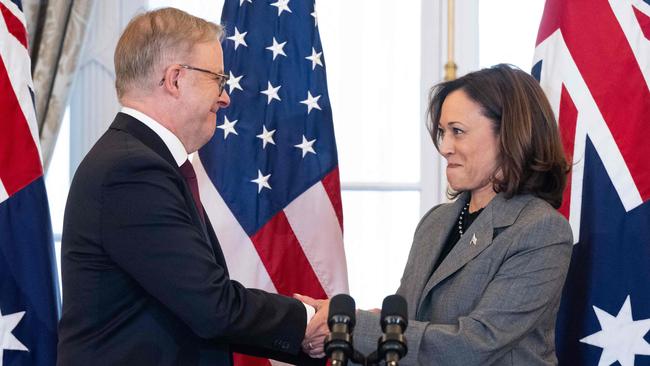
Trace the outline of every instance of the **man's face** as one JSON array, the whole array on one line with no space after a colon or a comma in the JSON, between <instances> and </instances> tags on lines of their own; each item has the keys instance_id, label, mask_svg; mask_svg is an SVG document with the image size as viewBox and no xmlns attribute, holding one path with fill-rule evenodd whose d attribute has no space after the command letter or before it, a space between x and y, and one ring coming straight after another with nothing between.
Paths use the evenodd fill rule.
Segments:
<instances>
[{"instance_id":1,"label":"man's face","mask_svg":"<svg viewBox=\"0 0 650 366\"><path fill-rule=\"evenodd\" d=\"M182 74L179 78L179 87L181 94L183 112L178 114L184 116L178 129L181 139L189 153L196 151L210 140L216 130L216 114L219 109L227 107L231 101L225 89L220 95L219 84L219 78L209 73L188 69L180 69ZM186 64L192 67L203 69L218 74L223 74L223 55L221 46L218 41L196 44Z\"/></svg>"}]
</instances>

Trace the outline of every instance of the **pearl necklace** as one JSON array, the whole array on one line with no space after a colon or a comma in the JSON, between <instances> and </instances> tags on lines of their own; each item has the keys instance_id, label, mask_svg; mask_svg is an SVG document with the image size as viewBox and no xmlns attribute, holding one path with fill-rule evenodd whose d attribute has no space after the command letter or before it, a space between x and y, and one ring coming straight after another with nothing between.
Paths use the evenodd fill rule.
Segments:
<instances>
[{"instance_id":1,"label":"pearl necklace","mask_svg":"<svg viewBox=\"0 0 650 366\"><path fill-rule=\"evenodd\" d=\"M458 221L458 231L461 237L463 235L464 231L463 226L465 219L466 216L469 209L470 203L468 202L463 208L460 213Z\"/></svg>"}]
</instances>

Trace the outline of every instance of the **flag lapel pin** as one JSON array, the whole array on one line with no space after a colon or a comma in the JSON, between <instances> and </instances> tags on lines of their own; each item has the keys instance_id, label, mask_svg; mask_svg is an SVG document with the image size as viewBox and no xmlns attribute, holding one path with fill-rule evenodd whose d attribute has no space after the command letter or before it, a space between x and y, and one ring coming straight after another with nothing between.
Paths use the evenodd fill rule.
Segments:
<instances>
[{"instance_id":1,"label":"flag lapel pin","mask_svg":"<svg viewBox=\"0 0 650 366\"><path fill-rule=\"evenodd\" d=\"M478 240L477 239L477 238L475 234L473 234L470 242L471 245L476 245Z\"/></svg>"}]
</instances>

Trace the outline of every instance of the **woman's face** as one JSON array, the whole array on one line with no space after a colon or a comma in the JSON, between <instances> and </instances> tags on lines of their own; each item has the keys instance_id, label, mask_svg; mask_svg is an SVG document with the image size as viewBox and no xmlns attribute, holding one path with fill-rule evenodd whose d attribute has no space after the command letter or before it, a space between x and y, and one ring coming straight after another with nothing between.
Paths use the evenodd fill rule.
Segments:
<instances>
[{"instance_id":1,"label":"woman's face","mask_svg":"<svg viewBox=\"0 0 650 366\"><path fill-rule=\"evenodd\" d=\"M439 150L447 161L446 175L452 189L456 191L471 191L472 195L484 191L493 193L491 178L497 167L499 154L498 136L493 129L493 122L482 114L480 105L470 99L464 91L456 90L448 95L442 105L439 127Z\"/></svg>"}]
</instances>

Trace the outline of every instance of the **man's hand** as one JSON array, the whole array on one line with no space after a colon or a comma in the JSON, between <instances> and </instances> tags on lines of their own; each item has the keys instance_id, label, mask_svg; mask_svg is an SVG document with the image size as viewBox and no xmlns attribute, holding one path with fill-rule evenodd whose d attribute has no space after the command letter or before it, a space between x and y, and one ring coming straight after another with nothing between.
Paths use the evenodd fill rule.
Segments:
<instances>
[{"instance_id":1,"label":"man's hand","mask_svg":"<svg viewBox=\"0 0 650 366\"><path fill-rule=\"evenodd\" d=\"M321 358L325 356L324 349L324 340L329 331L327 322L327 318L329 311L329 299L323 300L317 300L305 295L294 294L294 297L300 301L315 308L316 312L309 323L306 328L305 335L302 345L303 351L313 358Z\"/></svg>"}]
</instances>

